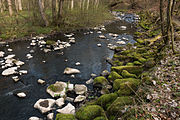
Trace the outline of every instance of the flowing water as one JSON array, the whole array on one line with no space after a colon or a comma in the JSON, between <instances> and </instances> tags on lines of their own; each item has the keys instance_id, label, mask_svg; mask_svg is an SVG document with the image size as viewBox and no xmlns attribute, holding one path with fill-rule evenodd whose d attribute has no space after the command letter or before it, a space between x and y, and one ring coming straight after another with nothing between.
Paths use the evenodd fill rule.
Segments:
<instances>
[{"instance_id":1,"label":"flowing water","mask_svg":"<svg viewBox=\"0 0 180 120\"><path fill-rule=\"evenodd\" d=\"M71 46L60 51L54 51L46 53L40 50L38 46L27 48L31 41L21 41L10 43L8 47L1 45L0 50L5 51L6 55L14 53L18 59L25 62L25 65L22 66L21 69L28 70L28 74L20 76L20 81L16 83L12 80L12 76L6 77L0 76L0 120L27 120L29 117L34 116L40 117L45 119L45 115L42 115L38 110L33 108L33 106L38 99L43 98L51 98L49 94L46 93L46 89L48 85L55 83L55 81L62 81L67 82L69 81L74 84L86 84L86 82L90 77L91 73L94 73L98 75L104 70L110 70L110 65L106 62L106 58L108 57L112 58L115 53L106 46L110 43L115 43L111 36L108 35L108 33L115 33L119 34L119 38L125 37L129 40L125 43L134 43L133 36L135 30L132 23L124 21L119 20L107 25L106 27L107 31L102 32L110 40L98 38L99 34L94 30L92 34L84 35L86 31L76 32L74 37L76 38L76 43ZM75 75L75 78L72 78L68 75L64 75L63 72L66 67L70 67L79 69L82 73ZM23 99L15 96L14 94L18 92L23 92L27 93L27 97ZM33 58L27 61L26 55L30 50L34 50ZM37 82L38 79L42 79L46 81L47 84L43 85L39 85ZM56 40L60 39L65 41L67 40L63 36L59 36L52 39ZM120 30L119 26L123 26L121 25L127 26L127 30ZM80 61L81 65L77 66L76 67L75 63ZM12 48L14 52L8 52L7 49ZM93 89L93 85L87 85L89 89ZM99 47L96 45L100 43L103 46ZM58 54L63 51L64 55ZM0 68L0 72L4 71ZM41 61L46 61L45 63ZM66 62L65 60L69 60Z\"/></svg>"}]
</instances>

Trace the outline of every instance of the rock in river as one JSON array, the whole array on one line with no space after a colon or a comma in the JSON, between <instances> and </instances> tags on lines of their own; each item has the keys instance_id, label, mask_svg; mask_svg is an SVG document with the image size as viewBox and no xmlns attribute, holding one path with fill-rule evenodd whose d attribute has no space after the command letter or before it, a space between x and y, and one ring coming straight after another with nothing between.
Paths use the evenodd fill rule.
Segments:
<instances>
[{"instance_id":1,"label":"rock in river","mask_svg":"<svg viewBox=\"0 0 180 120\"><path fill-rule=\"evenodd\" d=\"M75 107L70 103L68 103L67 106L63 107L65 108L59 109L56 111L63 114L75 114Z\"/></svg>"},{"instance_id":2,"label":"rock in river","mask_svg":"<svg viewBox=\"0 0 180 120\"><path fill-rule=\"evenodd\" d=\"M0 57L4 57L5 52L1 51L0 52Z\"/></svg>"},{"instance_id":3,"label":"rock in river","mask_svg":"<svg viewBox=\"0 0 180 120\"><path fill-rule=\"evenodd\" d=\"M66 104L64 102L64 98L60 98L56 100L56 105L58 105L58 107L62 107L62 105Z\"/></svg>"},{"instance_id":4,"label":"rock in river","mask_svg":"<svg viewBox=\"0 0 180 120\"><path fill-rule=\"evenodd\" d=\"M17 73L16 69L17 71L17 67L10 67L12 68L5 69L2 73L3 76L6 76L16 74Z\"/></svg>"},{"instance_id":5,"label":"rock in river","mask_svg":"<svg viewBox=\"0 0 180 120\"><path fill-rule=\"evenodd\" d=\"M85 100L86 98L86 96L80 95L76 97L74 101L75 102L81 102Z\"/></svg>"},{"instance_id":6,"label":"rock in river","mask_svg":"<svg viewBox=\"0 0 180 120\"><path fill-rule=\"evenodd\" d=\"M87 92L87 87L84 85L83 84L81 85L76 84L75 86L75 90L76 94L83 94Z\"/></svg>"},{"instance_id":7,"label":"rock in river","mask_svg":"<svg viewBox=\"0 0 180 120\"><path fill-rule=\"evenodd\" d=\"M48 93L53 97L59 96L63 96L67 93L64 92L66 92L67 84L64 82L59 82L57 81L56 83L51 85L46 89L47 93Z\"/></svg>"},{"instance_id":8,"label":"rock in river","mask_svg":"<svg viewBox=\"0 0 180 120\"><path fill-rule=\"evenodd\" d=\"M53 99L40 99L34 104L34 108L36 108L40 110L42 112L40 113L45 113L51 111L52 110L52 106L55 104L55 100Z\"/></svg>"},{"instance_id":9,"label":"rock in river","mask_svg":"<svg viewBox=\"0 0 180 120\"><path fill-rule=\"evenodd\" d=\"M53 120L54 114L55 113L50 113L47 115L47 119L49 120Z\"/></svg>"},{"instance_id":10,"label":"rock in river","mask_svg":"<svg viewBox=\"0 0 180 120\"><path fill-rule=\"evenodd\" d=\"M44 80L40 79L39 78L37 82L40 84L44 84L46 82Z\"/></svg>"},{"instance_id":11,"label":"rock in river","mask_svg":"<svg viewBox=\"0 0 180 120\"><path fill-rule=\"evenodd\" d=\"M34 116L32 117L31 117L27 120L42 120L42 119Z\"/></svg>"},{"instance_id":12,"label":"rock in river","mask_svg":"<svg viewBox=\"0 0 180 120\"><path fill-rule=\"evenodd\" d=\"M23 92L19 93L16 95L21 98L25 98L26 96L27 95Z\"/></svg>"},{"instance_id":13,"label":"rock in river","mask_svg":"<svg viewBox=\"0 0 180 120\"><path fill-rule=\"evenodd\" d=\"M71 68L67 67L64 71L64 74L76 74L81 72L77 69L73 68Z\"/></svg>"}]
</instances>

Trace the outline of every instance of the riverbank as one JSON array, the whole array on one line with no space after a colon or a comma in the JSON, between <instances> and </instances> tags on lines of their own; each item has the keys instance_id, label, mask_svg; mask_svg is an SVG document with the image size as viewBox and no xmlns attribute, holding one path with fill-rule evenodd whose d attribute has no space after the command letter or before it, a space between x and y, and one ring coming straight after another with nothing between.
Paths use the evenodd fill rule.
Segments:
<instances>
[{"instance_id":1,"label":"riverbank","mask_svg":"<svg viewBox=\"0 0 180 120\"><path fill-rule=\"evenodd\" d=\"M153 119L157 120L162 119L174 120L179 119L179 76L180 54L179 39L177 35L175 43L177 54L173 55L171 49L167 47L162 51L161 46L163 46L163 41L159 30L154 31L154 28L157 28L158 24L156 23L156 19L148 19L151 18L155 18L153 15L152 17L145 15L141 15L141 20L137 27L138 27L138 31L136 33L137 38L137 42L133 45L129 45L125 47L116 47L115 52L113 59L107 61L112 64L112 65L110 74L103 76L96 77L94 80L94 86L101 86L99 91L105 91L103 95L91 102L84 105L77 111L75 117L71 119L77 118L80 120L97 120L101 119L101 120L132 119ZM56 119L59 120L59 114ZM89 110L90 108L94 108L90 111ZM112 88L108 89L110 85Z\"/></svg>"}]
</instances>

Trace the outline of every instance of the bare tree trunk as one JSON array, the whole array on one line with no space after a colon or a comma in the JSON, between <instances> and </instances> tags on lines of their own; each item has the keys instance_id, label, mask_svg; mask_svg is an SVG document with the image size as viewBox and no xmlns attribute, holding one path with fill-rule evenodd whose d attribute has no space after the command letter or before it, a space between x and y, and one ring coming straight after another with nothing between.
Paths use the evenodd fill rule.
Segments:
<instances>
[{"instance_id":1,"label":"bare tree trunk","mask_svg":"<svg viewBox=\"0 0 180 120\"><path fill-rule=\"evenodd\" d=\"M15 0L14 2L15 8L17 12L19 11L18 0Z\"/></svg>"},{"instance_id":2,"label":"bare tree trunk","mask_svg":"<svg viewBox=\"0 0 180 120\"><path fill-rule=\"evenodd\" d=\"M87 0L87 11L89 8L89 2L91 1Z\"/></svg>"},{"instance_id":3,"label":"bare tree trunk","mask_svg":"<svg viewBox=\"0 0 180 120\"><path fill-rule=\"evenodd\" d=\"M165 29L164 23L165 25L164 18L164 7L163 3L164 5L164 0L160 0L160 14L161 26L161 30L163 38L165 45L167 43L167 39Z\"/></svg>"},{"instance_id":4,"label":"bare tree trunk","mask_svg":"<svg viewBox=\"0 0 180 120\"><path fill-rule=\"evenodd\" d=\"M64 0L59 0L58 15L58 19L59 21L62 17L63 8L63 4Z\"/></svg>"},{"instance_id":5,"label":"bare tree trunk","mask_svg":"<svg viewBox=\"0 0 180 120\"><path fill-rule=\"evenodd\" d=\"M8 3L9 13L11 17L13 14L12 4L11 0L7 0Z\"/></svg>"},{"instance_id":6,"label":"bare tree trunk","mask_svg":"<svg viewBox=\"0 0 180 120\"><path fill-rule=\"evenodd\" d=\"M3 13L3 4L2 0L0 0L0 12Z\"/></svg>"},{"instance_id":7,"label":"bare tree trunk","mask_svg":"<svg viewBox=\"0 0 180 120\"><path fill-rule=\"evenodd\" d=\"M52 0L52 18L53 24L56 20L56 0Z\"/></svg>"},{"instance_id":8,"label":"bare tree trunk","mask_svg":"<svg viewBox=\"0 0 180 120\"><path fill-rule=\"evenodd\" d=\"M71 10L73 10L74 6L74 0L71 0Z\"/></svg>"},{"instance_id":9,"label":"bare tree trunk","mask_svg":"<svg viewBox=\"0 0 180 120\"><path fill-rule=\"evenodd\" d=\"M18 1L19 10L22 11L23 10L22 6L22 2L23 1L19 0Z\"/></svg>"},{"instance_id":10,"label":"bare tree trunk","mask_svg":"<svg viewBox=\"0 0 180 120\"><path fill-rule=\"evenodd\" d=\"M47 25L48 27L49 23L46 17L43 9L42 0L39 0L39 8L41 16L45 24L46 27Z\"/></svg>"}]
</instances>

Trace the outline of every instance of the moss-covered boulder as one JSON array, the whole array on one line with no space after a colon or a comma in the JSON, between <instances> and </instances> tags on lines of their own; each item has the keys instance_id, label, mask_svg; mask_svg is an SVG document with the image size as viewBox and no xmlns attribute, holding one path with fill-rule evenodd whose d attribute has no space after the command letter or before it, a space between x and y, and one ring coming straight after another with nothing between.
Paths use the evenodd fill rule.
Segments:
<instances>
[{"instance_id":1,"label":"moss-covered boulder","mask_svg":"<svg viewBox=\"0 0 180 120\"><path fill-rule=\"evenodd\" d=\"M129 73L127 70L123 70L121 74L124 78L136 78L138 77L134 74Z\"/></svg>"},{"instance_id":2,"label":"moss-covered boulder","mask_svg":"<svg viewBox=\"0 0 180 120\"><path fill-rule=\"evenodd\" d=\"M112 71L108 77L109 82L110 81L115 81L113 80L124 78L116 72L114 71Z\"/></svg>"},{"instance_id":3,"label":"moss-covered boulder","mask_svg":"<svg viewBox=\"0 0 180 120\"><path fill-rule=\"evenodd\" d=\"M134 64L132 63L127 63L126 66L134 66Z\"/></svg>"},{"instance_id":4,"label":"moss-covered boulder","mask_svg":"<svg viewBox=\"0 0 180 120\"><path fill-rule=\"evenodd\" d=\"M95 119L95 118L100 116L104 116L104 112L103 108L98 105L86 105L88 106L84 106L79 109L76 113L76 118L78 118L78 120L91 120Z\"/></svg>"},{"instance_id":5,"label":"moss-covered boulder","mask_svg":"<svg viewBox=\"0 0 180 120\"><path fill-rule=\"evenodd\" d=\"M111 67L111 70L114 71L118 72L120 75L123 70L127 70L129 73L138 75L142 73L143 72L143 68L140 66L118 66L114 67Z\"/></svg>"},{"instance_id":6,"label":"moss-covered boulder","mask_svg":"<svg viewBox=\"0 0 180 120\"><path fill-rule=\"evenodd\" d=\"M76 120L75 116L71 114L57 114L56 116L56 120Z\"/></svg>"},{"instance_id":7,"label":"moss-covered boulder","mask_svg":"<svg viewBox=\"0 0 180 120\"><path fill-rule=\"evenodd\" d=\"M123 65L123 62L121 62L118 60L114 60L113 62L113 66L119 66Z\"/></svg>"},{"instance_id":8,"label":"moss-covered boulder","mask_svg":"<svg viewBox=\"0 0 180 120\"><path fill-rule=\"evenodd\" d=\"M135 61L133 62L135 66L136 65L139 66L137 65L142 65L142 63L138 61Z\"/></svg>"},{"instance_id":9,"label":"moss-covered boulder","mask_svg":"<svg viewBox=\"0 0 180 120\"><path fill-rule=\"evenodd\" d=\"M141 44L144 44L144 40L140 39L136 39L137 42Z\"/></svg>"},{"instance_id":10,"label":"moss-covered boulder","mask_svg":"<svg viewBox=\"0 0 180 120\"><path fill-rule=\"evenodd\" d=\"M96 104L101 106L106 109L107 106L105 106L109 104L107 103L111 103L118 97L117 93L109 93L111 94L106 94L101 96L97 99Z\"/></svg>"},{"instance_id":11,"label":"moss-covered boulder","mask_svg":"<svg viewBox=\"0 0 180 120\"><path fill-rule=\"evenodd\" d=\"M98 76L100 77L96 77L94 80L93 85L96 86L102 86L103 85L104 86L109 84L108 80L104 77L102 76Z\"/></svg>"},{"instance_id":12,"label":"moss-covered boulder","mask_svg":"<svg viewBox=\"0 0 180 120\"><path fill-rule=\"evenodd\" d=\"M146 59L142 57L138 57L137 60L142 63L145 63L147 60Z\"/></svg>"},{"instance_id":13,"label":"moss-covered boulder","mask_svg":"<svg viewBox=\"0 0 180 120\"><path fill-rule=\"evenodd\" d=\"M103 116L99 116L101 117L97 117L93 120L108 120Z\"/></svg>"},{"instance_id":14,"label":"moss-covered boulder","mask_svg":"<svg viewBox=\"0 0 180 120\"><path fill-rule=\"evenodd\" d=\"M121 109L122 110L123 110L125 105L132 105L134 100L133 99L132 97L126 96L122 96L124 97L119 97L108 107L107 112L109 115L122 115Z\"/></svg>"},{"instance_id":15,"label":"moss-covered boulder","mask_svg":"<svg viewBox=\"0 0 180 120\"><path fill-rule=\"evenodd\" d=\"M119 79L115 80L113 84L113 88L114 90L118 90L118 92L117 92L119 96L126 95L127 96L135 93L134 92L135 90L136 92L140 83L140 80L139 79L131 78L127 78L125 79Z\"/></svg>"}]
</instances>

